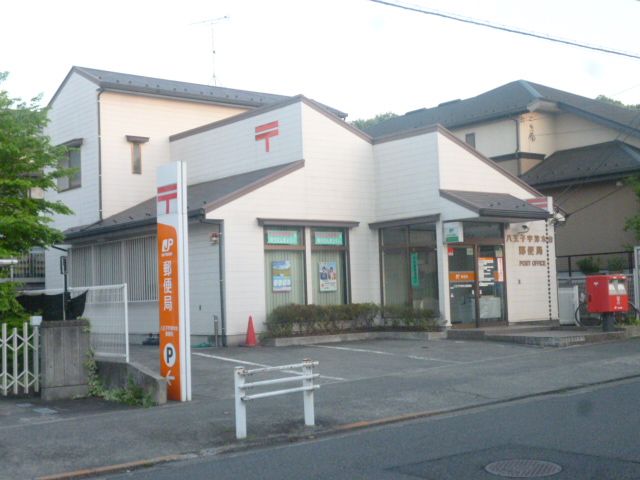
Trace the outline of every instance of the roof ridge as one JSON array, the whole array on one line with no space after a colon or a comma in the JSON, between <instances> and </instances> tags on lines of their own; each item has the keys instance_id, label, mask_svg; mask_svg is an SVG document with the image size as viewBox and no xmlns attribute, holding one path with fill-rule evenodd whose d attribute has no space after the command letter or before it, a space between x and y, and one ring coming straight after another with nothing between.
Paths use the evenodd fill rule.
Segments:
<instances>
[{"instance_id":1,"label":"roof ridge","mask_svg":"<svg viewBox=\"0 0 640 480\"><path fill-rule=\"evenodd\" d=\"M540 92L533 87L529 81L520 79L522 80L517 80L517 83L536 99L540 100L545 98Z\"/></svg>"},{"instance_id":2,"label":"roof ridge","mask_svg":"<svg viewBox=\"0 0 640 480\"><path fill-rule=\"evenodd\" d=\"M289 95L285 95L258 91L219 86L215 85L209 85L202 83L190 82L181 80L129 73L117 71L106 70L89 67L74 66L73 68L84 73L89 76L93 77L98 82L113 83L95 74L98 72L115 75L120 75L130 77L135 77L139 79L145 79L177 83L211 89L215 90L240 92L282 97L289 97Z\"/></svg>"}]
</instances>

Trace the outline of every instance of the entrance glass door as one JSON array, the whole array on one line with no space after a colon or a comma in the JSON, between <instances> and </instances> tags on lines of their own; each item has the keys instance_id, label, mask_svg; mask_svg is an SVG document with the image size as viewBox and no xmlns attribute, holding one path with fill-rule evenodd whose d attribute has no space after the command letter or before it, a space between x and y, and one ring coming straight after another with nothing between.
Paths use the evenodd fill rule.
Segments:
<instances>
[{"instance_id":1,"label":"entrance glass door","mask_svg":"<svg viewBox=\"0 0 640 480\"><path fill-rule=\"evenodd\" d=\"M474 246L456 246L454 247L448 247L449 271L449 288L451 320L452 324L465 325L472 326L476 324L476 304L475 299L476 293L475 254L475 250Z\"/></svg>"},{"instance_id":2,"label":"entrance glass door","mask_svg":"<svg viewBox=\"0 0 640 480\"><path fill-rule=\"evenodd\" d=\"M422 310L426 309L435 312L439 312L438 293L437 262L437 258L435 249L418 248L410 248L409 256L410 260L411 296L411 300L413 308Z\"/></svg>"},{"instance_id":3,"label":"entrance glass door","mask_svg":"<svg viewBox=\"0 0 640 480\"><path fill-rule=\"evenodd\" d=\"M478 247L478 303L479 323L488 323L503 322L505 318L504 259L502 246L488 246L482 245Z\"/></svg>"}]
</instances>

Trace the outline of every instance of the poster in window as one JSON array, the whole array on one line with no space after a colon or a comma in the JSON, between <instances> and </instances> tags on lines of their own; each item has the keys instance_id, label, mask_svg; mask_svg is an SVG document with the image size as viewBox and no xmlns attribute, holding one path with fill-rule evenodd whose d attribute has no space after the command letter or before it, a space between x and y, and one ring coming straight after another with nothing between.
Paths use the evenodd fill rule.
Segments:
<instances>
[{"instance_id":1,"label":"poster in window","mask_svg":"<svg viewBox=\"0 0 640 480\"><path fill-rule=\"evenodd\" d=\"M410 257L411 261L411 284L413 288L420 288L420 281L419 260L419 256L418 252L412 252Z\"/></svg>"},{"instance_id":2,"label":"poster in window","mask_svg":"<svg viewBox=\"0 0 640 480\"><path fill-rule=\"evenodd\" d=\"M281 261L272 261L272 292L289 292L292 290L291 267L290 261L286 260Z\"/></svg>"},{"instance_id":3,"label":"poster in window","mask_svg":"<svg viewBox=\"0 0 640 480\"><path fill-rule=\"evenodd\" d=\"M319 288L320 292L333 292L337 291L337 262L319 262Z\"/></svg>"}]
</instances>

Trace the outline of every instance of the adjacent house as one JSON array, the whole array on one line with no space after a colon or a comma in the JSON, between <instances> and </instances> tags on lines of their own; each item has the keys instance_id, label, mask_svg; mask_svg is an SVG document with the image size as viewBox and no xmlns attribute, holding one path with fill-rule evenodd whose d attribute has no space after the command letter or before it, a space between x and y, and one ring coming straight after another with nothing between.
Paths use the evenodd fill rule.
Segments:
<instances>
[{"instance_id":1,"label":"adjacent house","mask_svg":"<svg viewBox=\"0 0 640 480\"><path fill-rule=\"evenodd\" d=\"M592 254L602 254L602 267L607 268L607 260L620 257L631 269L631 254L620 253L635 242L633 234L624 231L625 219L638 212L640 205L630 188L624 184L624 178L640 172L640 111L624 108L520 79L472 98L447 102L436 107L419 109L370 127L367 131L374 139L392 134L406 134L428 125L441 124L457 137L478 150L508 172L518 176L541 192L554 198L555 206L563 210L566 221L556 229L558 264L559 272L576 272L575 260Z\"/></svg>"}]
</instances>

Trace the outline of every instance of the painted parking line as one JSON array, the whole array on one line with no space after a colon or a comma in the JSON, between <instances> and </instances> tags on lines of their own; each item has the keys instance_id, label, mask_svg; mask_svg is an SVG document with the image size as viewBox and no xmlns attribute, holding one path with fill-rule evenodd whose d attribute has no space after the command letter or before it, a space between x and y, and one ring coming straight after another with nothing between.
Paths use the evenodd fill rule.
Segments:
<instances>
[{"instance_id":1,"label":"painted parking line","mask_svg":"<svg viewBox=\"0 0 640 480\"><path fill-rule=\"evenodd\" d=\"M193 352L192 355L215 359L231 363L247 365L259 367L274 367L270 365L252 362L234 359L235 358L224 357L208 354L197 352ZM347 380L344 378L328 376L324 375L320 375L320 377L328 380L343 381ZM298 371L292 370L282 370L287 373L298 375L303 375L303 373Z\"/></svg>"},{"instance_id":2,"label":"painted parking line","mask_svg":"<svg viewBox=\"0 0 640 480\"><path fill-rule=\"evenodd\" d=\"M406 355L383 351L374 350L357 348L346 347L342 347L323 345L309 345L310 347L356 352L398 357L407 358L417 360L422 360L431 361L450 364L463 364L468 363L462 361L444 360L431 357L411 355Z\"/></svg>"}]
</instances>

